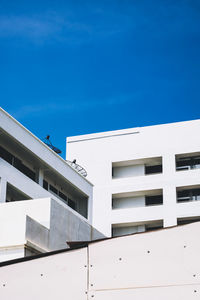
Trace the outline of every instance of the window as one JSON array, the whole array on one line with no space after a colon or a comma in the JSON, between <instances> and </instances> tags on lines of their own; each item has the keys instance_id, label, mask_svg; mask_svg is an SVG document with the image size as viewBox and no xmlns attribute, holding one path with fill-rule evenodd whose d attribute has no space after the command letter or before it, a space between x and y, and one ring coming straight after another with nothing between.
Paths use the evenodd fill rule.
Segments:
<instances>
[{"instance_id":1,"label":"window","mask_svg":"<svg viewBox=\"0 0 200 300\"><path fill-rule=\"evenodd\" d=\"M76 210L76 203L72 200L68 198L68 204L72 209Z\"/></svg>"},{"instance_id":2,"label":"window","mask_svg":"<svg viewBox=\"0 0 200 300\"><path fill-rule=\"evenodd\" d=\"M48 182L45 180L43 180L43 188L47 190L48 192Z\"/></svg>"},{"instance_id":3,"label":"window","mask_svg":"<svg viewBox=\"0 0 200 300\"><path fill-rule=\"evenodd\" d=\"M197 222L199 222L200 221L200 217L188 217L184 218L178 218L177 221L177 225L183 225L192 223Z\"/></svg>"},{"instance_id":4,"label":"window","mask_svg":"<svg viewBox=\"0 0 200 300\"><path fill-rule=\"evenodd\" d=\"M186 189L178 190L177 193L177 202L181 202L196 201L200 200L200 188L196 188L194 189Z\"/></svg>"},{"instance_id":5,"label":"window","mask_svg":"<svg viewBox=\"0 0 200 300\"><path fill-rule=\"evenodd\" d=\"M156 205L162 205L163 203L163 193L162 189L155 189L153 190L147 190L131 192L123 193L112 194L112 209L123 209L141 207Z\"/></svg>"},{"instance_id":6,"label":"window","mask_svg":"<svg viewBox=\"0 0 200 300\"><path fill-rule=\"evenodd\" d=\"M61 192L59 190L59 197L66 201L67 203L67 196Z\"/></svg>"},{"instance_id":7,"label":"window","mask_svg":"<svg viewBox=\"0 0 200 300\"><path fill-rule=\"evenodd\" d=\"M151 174L162 173L162 165L155 165L153 166L145 166L145 173L146 175Z\"/></svg>"},{"instance_id":8,"label":"window","mask_svg":"<svg viewBox=\"0 0 200 300\"><path fill-rule=\"evenodd\" d=\"M6 150L2 147L0 145L0 157L2 158L9 163L12 164L13 155Z\"/></svg>"},{"instance_id":9,"label":"window","mask_svg":"<svg viewBox=\"0 0 200 300\"><path fill-rule=\"evenodd\" d=\"M139 176L162 173L162 157L151 157L149 158L145 158L137 159L126 161L113 162L112 165L112 177L113 179L118 178L125 178Z\"/></svg>"},{"instance_id":10,"label":"window","mask_svg":"<svg viewBox=\"0 0 200 300\"><path fill-rule=\"evenodd\" d=\"M25 175L34 181L36 181L36 175L34 171L33 171L25 165L23 164L21 160L16 157L2 147L0 145L0 157L2 158L24 174Z\"/></svg>"},{"instance_id":11,"label":"window","mask_svg":"<svg viewBox=\"0 0 200 300\"><path fill-rule=\"evenodd\" d=\"M185 170L198 169L200 168L200 154L197 155L197 153L193 154L194 153L187 153L189 154L184 154L176 155L176 170L179 171Z\"/></svg>"},{"instance_id":12,"label":"window","mask_svg":"<svg viewBox=\"0 0 200 300\"><path fill-rule=\"evenodd\" d=\"M50 184L50 189L53 193L58 194L58 190L53 186Z\"/></svg>"},{"instance_id":13,"label":"window","mask_svg":"<svg viewBox=\"0 0 200 300\"><path fill-rule=\"evenodd\" d=\"M163 196L161 195L156 195L154 196L146 196L145 199L145 204L146 206L157 205L163 204Z\"/></svg>"}]
</instances>

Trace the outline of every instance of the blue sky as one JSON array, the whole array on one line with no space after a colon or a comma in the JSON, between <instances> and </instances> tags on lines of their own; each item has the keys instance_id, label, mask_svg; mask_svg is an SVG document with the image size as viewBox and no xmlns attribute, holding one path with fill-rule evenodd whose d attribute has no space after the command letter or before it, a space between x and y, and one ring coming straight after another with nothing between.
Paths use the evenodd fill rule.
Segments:
<instances>
[{"instance_id":1,"label":"blue sky","mask_svg":"<svg viewBox=\"0 0 200 300\"><path fill-rule=\"evenodd\" d=\"M173 1L153 0L129 0L56 1L44 0L40 1L0 0L0 105L41 139L49 133L55 145L61 148L65 153L65 137L75 135L111 130L194 119L200 118L200 1L192 0Z\"/></svg>"}]
</instances>

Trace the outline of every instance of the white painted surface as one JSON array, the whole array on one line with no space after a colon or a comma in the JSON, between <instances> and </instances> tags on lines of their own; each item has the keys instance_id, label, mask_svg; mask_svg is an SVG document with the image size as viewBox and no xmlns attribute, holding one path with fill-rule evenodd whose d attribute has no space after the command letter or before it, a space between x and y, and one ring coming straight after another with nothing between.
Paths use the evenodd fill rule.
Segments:
<instances>
[{"instance_id":1,"label":"white painted surface","mask_svg":"<svg viewBox=\"0 0 200 300\"><path fill-rule=\"evenodd\" d=\"M158 300L162 299L167 300L171 299L176 300L196 300L200 298L200 281L199 277L200 269L200 262L199 258L200 246L200 241L198 238L200 231L200 222L183 226L151 232L132 235L102 241L89 244L89 246L82 249L65 252L58 254L0 267L0 276L1 280L0 289L0 294L2 299L7 300L13 299L19 300L68 299L84 300L88 299L109 300Z\"/></svg>"},{"instance_id":2,"label":"white painted surface","mask_svg":"<svg viewBox=\"0 0 200 300\"><path fill-rule=\"evenodd\" d=\"M113 178L124 178L129 177L140 176L144 175L144 165L135 165L131 166L127 166L117 167L113 167Z\"/></svg>"},{"instance_id":3,"label":"white painted surface","mask_svg":"<svg viewBox=\"0 0 200 300\"><path fill-rule=\"evenodd\" d=\"M4 203L6 200L6 196L7 182L5 178L4 177L0 177L0 203Z\"/></svg>"},{"instance_id":4,"label":"white painted surface","mask_svg":"<svg viewBox=\"0 0 200 300\"><path fill-rule=\"evenodd\" d=\"M106 240L99 243L93 243L89 245L89 262L91 266L89 280L91 290L95 291L129 289L138 289L143 288L175 286L188 285L200 285L199 275L200 267L199 253L200 249L200 242L198 238L200 230L200 222L174 228L155 231ZM197 296L200 297L200 289Z\"/></svg>"},{"instance_id":5,"label":"white painted surface","mask_svg":"<svg viewBox=\"0 0 200 300\"><path fill-rule=\"evenodd\" d=\"M148 209L141 211L141 219L147 221L153 218L164 219L164 227L176 225L178 216L185 209L184 213L189 216L194 213L192 203L188 203L188 205L183 208L176 203L176 187L195 185L200 184L200 170L196 169L185 171L176 171L175 159L175 155L186 153L196 153L200 151L200 139L196 138L200 130L200 120L145 127L109 132L67 138L67 159L71 160L76 158L79 164L83 165L86 169L88 173L88 179L92 181L94 185L93 220L93 224L96 228L107 236L111 236L111 226L113 221L117 223L124 222L134 222L138 219L137 214L138 207L135 213L132 208L128 209L121 209L121 212L112 211L112 195L118 193L127 193L137 191L142 191L156 189L163 189L163 197L164 201L162 209L155 207L149 213ZM120 166L130 161L134 162L145 161L148 159L161 158L162 156L163 174L136 176L125 178L112 179L112 164ZM200 216L200 209L195 212Z\"/></svg>"},{"instance_id":6,"label":"white painted surface","mask_svg":"<svg viewBox=\"0 0 200 300\"><path fill-rule=\"evenodd\" d=\"M177 300L197 300L199 296L199 286L198 284L196 285L188 285L190 286L184 285L179 286L159 287L155 287L135 289L121 290L116 290L98 291L94 293L92 291L90 294L90 298L88 299L94 299L93 295L95 294L95 300L103 300L107 299L112 300L159 300L170 300L168 299ZM198 293L196 292L194 291L198 291Z\"/></svg>"},{"instance_id":7,"label":"white painted surface","mask_svg":"<svg viewBox=\"0 0 200 300\"><path fill-rule=\"evenodd\" d=\"M37 300L45 300L43 299L53 300L57 299L62 300L69 298L76 300L86 300L87 296L85 292L87 289L87 268L84 266L87 265L87 249L86 248L63 253L56 255L7 266L0 268L0 279L1 277L0 291L1 299L6 300Z\"/></svg>"},{"instance_id":8,"label":"white painted surface","mask_svg":"<svg viewBox=\"0 0 200 300\"><path fill-rule=\"evenodd\" d=\"M93 186L86 178L82 176L71 167L67 163L63 158L58 155L40 140L18 122L11 116L0 107L0 128L9 135L11 139L15 139L25 147L25 148L33 153L34 157L36 157L41 161L49 166L52 174L55 172L59 174L69 182L74 188L79 190L88 197L88 218L91 223L92 217L92 200ZM36 187L37 183L30 181L27 188L30 192L32 189L32 193L39 193L32 198L47 197L46 191L42 188L40 190ZM42 174L40 173L39 179L39 183L42 184ZM17 184L20 182L19 177L16 177ZM3 177L2 173L0 167L0 177ZM25 189L24 181L21 185ZM10 178L11 174L8 174L7 179ZM18 187L20 190L20 186Z\"/></svg>"},{"instance_id":9,"label":"white painted surface","mask_svg":"<svg viewBox=\"0 0 200 300\"><path fill-rule=\"evenodd\" d=\"M63 203L56 195L49 192L21 172L11 165L4 160L0 158L0 178L2 177L5 183L5 180L8 184L9 183L14 187L33 199L42 198L46 198L48 197L53 199L57 201L61 204L63 204ZM76 215L90 223L90 220L87 220L77 212L65 204L66 207ZM92 193L91 193L89 201L89 206L93 205L92 204ZM89 208L90 210L91 212L91 208Z\"/></svg>"},{"instance_id":10,"label":"white painted surface","mask_svg":"<svg viewBox=\"0 0 200 300\"><path fill-rule=\"evenodd\" d=\"M136 196L138 197L133 197L117 198L113 198L113 209L121 209L126 208L124 209L135 207L144 207L145 205L145 197L143 196Z\"/></svg>"},{"instance_id":11,"label":"white painted surface","mask_svg":"<svg viewBox=\"0 0 200 300\"><path fill-rule=\"evenodd\" d=\"M51 198L44 198L42 199L36 199L24 201L11 202L2 204L0 206L0 247L5 247L10 246L21 245L26 243L25 237L26 223L26 217L27 215L35 220L45 227L49 228L50 224L50 210Z\"/></svg>"},{"instance_id":12,"label":"white painted surface","mask_svg":"<svg viewBox=\"0 0 200 300\"><path fill-rule=\"evenodd\" d=\"M10 260L24 257L24 245L22 245L18 247L4 248L1 249L0 247L0 262L8 261Z\"/></svg>"}]
</instances>

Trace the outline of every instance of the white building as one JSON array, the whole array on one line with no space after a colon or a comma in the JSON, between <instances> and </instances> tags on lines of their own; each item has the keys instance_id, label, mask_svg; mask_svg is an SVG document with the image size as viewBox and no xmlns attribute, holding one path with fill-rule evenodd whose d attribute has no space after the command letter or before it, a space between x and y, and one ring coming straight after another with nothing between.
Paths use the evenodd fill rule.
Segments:
<instances>
[{"instance_id":1,"label":"white building","mask_svg":"<svg viewBox=\"0 0 200 300\"><path fill-rule=\"evenodd\" d=\"M67 139L67 160L75 160L87 170L88 175L87 179L77 172L64 160L2 109L0 109L0 261L23 256L33 252L44 252L66 248L66 241L78 241L99 239L104 235L109 237L173 226L200 220L200 175L200 140L198 136L200 129L200 120L153 126L71 137Z\"/></svg>"},{"instance_id":2,"label":"white building","mask_svg":"<svg viewBox=\"0 0 200 300\"><path fill-rule=\"evenodd\" d=\"M94 185L92 214L93 216L93 226L107 236L114 236L172 226L200 220L200 140L199 136L200 130L200 120L191 121L122 130L71 137L67 138L67 159L71 160L76 159L79 163L85 167L88 173L88 178Z\"/></svg>"},{"instance_id":3,"label":"white building","mask_svg":"<svg viewBox=\"0 0 200 300\"><path fill-rule=\"evenodd\" d=\"M68 247L65 241L70 240L89 240L97 238L101 236L90 224L92 223L92 201L93 185L84 177L73 169L69 164L23 126L2 109L0 109L0 262L12 258L22 257L29 252L44 252Z\"/></svg>"}]
</instances>

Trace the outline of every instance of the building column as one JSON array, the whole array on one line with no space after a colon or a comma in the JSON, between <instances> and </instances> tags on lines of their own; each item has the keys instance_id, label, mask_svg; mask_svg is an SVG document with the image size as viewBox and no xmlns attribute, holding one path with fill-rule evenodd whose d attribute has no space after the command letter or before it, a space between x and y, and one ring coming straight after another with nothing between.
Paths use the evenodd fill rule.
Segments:
<instances>
[{"instance_id":1,"label":"building column","mask_svg":"<svg viewBox=\"0 0 200 300\"><path fill-rule=\"evenodd\" d=\"M6 195L7 187L7 183L6 179L2 178L0 178L0 203L5 203L6 201Z\"/></svg>"},{"instance_id":2,"label":"building column","mask_svg":"<svg viewBox=\"0 0 200 300\"><path fill-rule=\"evenodd\" d=\"M176 226L177 224L176 204L176 187L170 185L163 188L163 197L164 215L164 222L163 227L167 227Z\"/></svg>"},{"instance_id":3,"label":"building column","mask_svg":"<svg viewBox=\"0 0 200 300\"><path fill-rule=\"evenodd\" d=\"M43 187L44 174L44 170L42 169L38 169L36 175L37 173L36 177L37 175L37 183L41 186Z\"/></svg>"},{"instance_id":4,"label":"building column","mask_svg":"<svg viewBox=\"0 0 200 300\"><path fill-rule=\"evenodd\" d=\"M176 226L177 225L176 204L176 187L172 179L174 176L176 171L176 167L175 156L172 152L172 154L167 154L163 155L163 162L162 160L163 168L163 175L166 179L167 184L163 189L163 196L164 216L164 227Z\"/></svg>"},{"instance_id":5,"label":"building column","mask_svg":"<svg viewBox=\"0 0 200 300\"><path fill-rule=\"evenodd\" d=\"M167 154L163 155L162 161L163 169L163 174L166 175L170 176L170 175L175 173L176 172L176 168L175 155L173 154L168 154L166 155Z\"/></svg>"}]
</instances>

